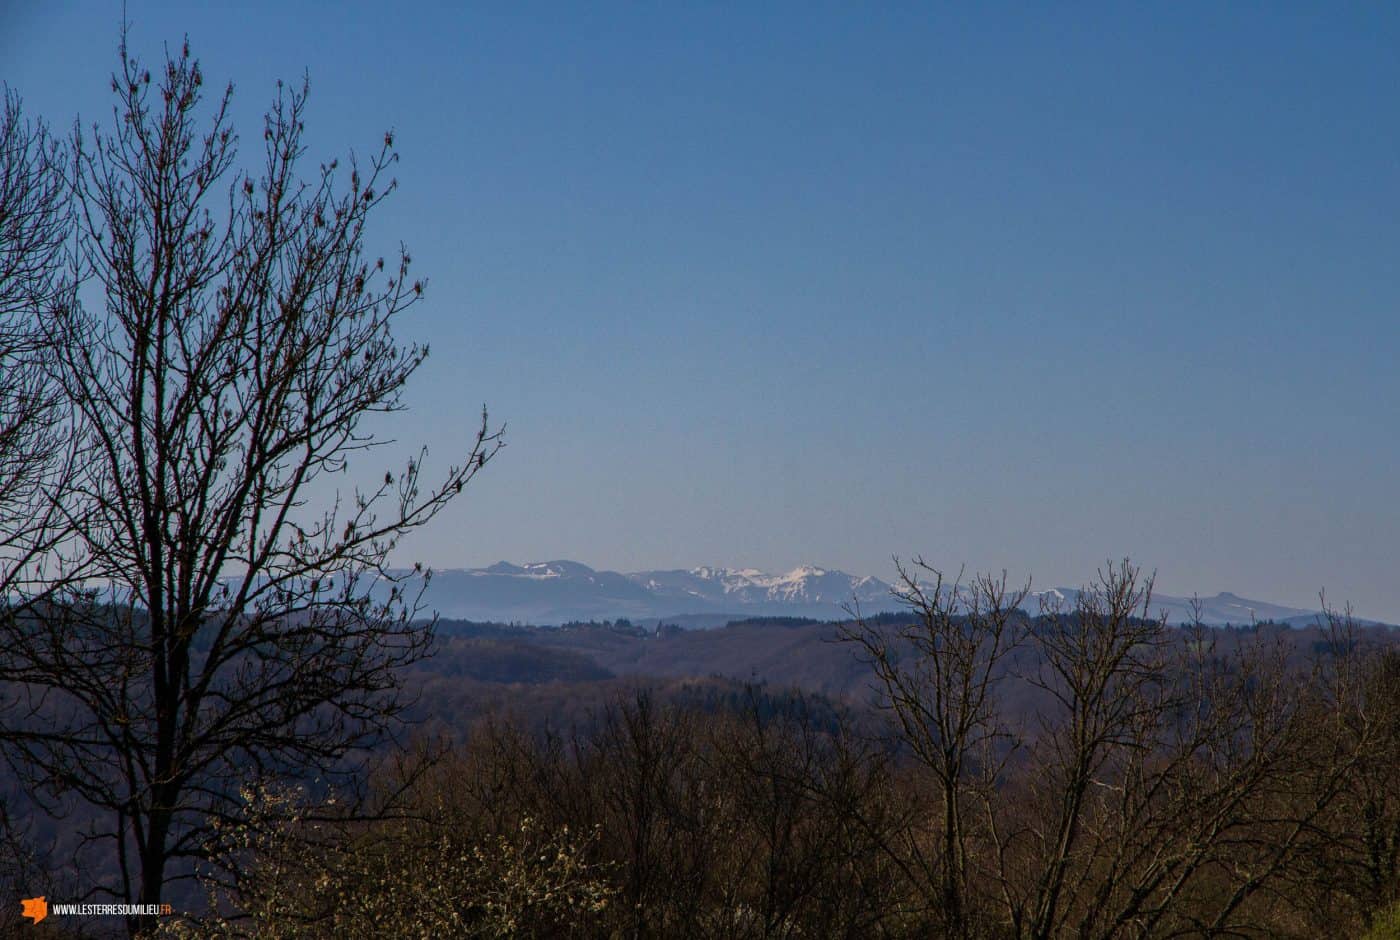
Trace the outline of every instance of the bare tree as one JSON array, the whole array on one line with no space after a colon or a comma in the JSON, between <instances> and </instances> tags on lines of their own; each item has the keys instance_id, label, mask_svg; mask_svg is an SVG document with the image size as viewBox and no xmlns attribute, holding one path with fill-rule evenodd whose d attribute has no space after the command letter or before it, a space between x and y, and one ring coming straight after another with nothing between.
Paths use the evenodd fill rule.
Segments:
<instances>
[{"instance_id":1,"label":"bare tree","mask_svg":"<svg viewBox=\"0 0 1400 940\"><path fill-rule=\"evenodd\" d=\"M840 639L855 645L874 672L882 706L890 710L900 737L918 762L934 776L940 817L936 824L936 851L928 854L918 840L910 840L901 856L919 869L914 880L936 885L936 908L949 937L971 936L976 916L970 901L969 821L978 805L991 797L1000 768L1012 750L1011 732L1001 717L996 686L1005 678L1005 662L1024 639L1026 618L1020 609L1029 588L1009 589L1006 577L978 576L965 586L959 579L947 584L942 574L919 559L912 569L898 565L899 583L896 594L915 615L911 624L892 627L858 618L841 628Z\"/></svg>"},{"instance_id":2,"label":"bare tree","mask_svg":"<svg viewBox=\"0 0 1400 940\"><path fill-rule=\"evenodd\" d=\"M912 622L857 621L842 631L870 664L902 745L927 776L909 806L932 804L932 820L922 826L917 811L886 846L915 890L930 889L928 906L939 930L949 936L1085 937L1231 936L1268 933L1276 923L1266 903L1254 903L1283 885L1305 850L1319 844L1319 829L1357 763L1333 717L1345 711L1334 704L1361 687L1338 667L1336 680L1290 666L1287 646L1258 639L1218 653L1218 635L1200 626L1174 629L1151 613L1151 581L1127 560L1110 566L1067 607L1057 602L1032 619L1018 612L1026 592L1007 590L1005 579L977 578L970 586L947 585L935 570L901 571L901 593L915 615ZM1036 717L1017 735L1000 716L1016 696L1015 712Z\"/></svg>"},{"instance_id":3,"label":"bare tree","mask_svg":"<svg viewBox=\"0 0 1400 940\"><path fill-rule=\"evenodd\" d=\"M72 439L61 432L63 417L60 400L42 368L41 314L63 300L72 286L65 274L65 243L70 230L64 160L61 147L42 124L25 120L18 96L7 90L0 105L0 616L11 615L43 592L42 561L61 539L64 529L54 492L67 464Z\"/></svg>"},{"instance_id":4,"label":"bare tree","mask_svg":"<svg viewBox=\"0 0 1400 940\"><path fill-rule=\"evenodd\" d=\"M818 717L812 700L798 694L772 699L751 687L747 701L732 715L719 714L709 721L706 765L713 781L711 799L717 811L731 819L717 887L715 936L777 938L878 936L889 930L901 875L882 847L893 840L887 824L898 816L890 810L888 766L883 754L858 738L844 713Z\"/></svg>"},{"instance_id":5,"label":"bare tree","mask_svg":"<svg viewBox=\"0 0 1400 940\"><path fill-rule=\"evenodd\" d=\"M1318 816L1335 794L1344 766L1320 775L1299 752L1305 730L1307 678L1289 669L1284 646L1260 642L1244 644L1227 656L1217 654L1217 635L1198 624L1178 630L1151 614L1151 581L1127 561L1108 566L1070 609L1057 608L1038 619L1032 636L1038 667L1026 677L1044 696L1039 727L1014 786L989 805L988 822L1007 921L1016 936L1038 939L1070 935L1088 938L1245 935L1265 932L1266 918L1246 904L1278 882Z\"/></svg>"},{"instance_id":6,"label":"bare tree","mask_svg":"<svg viewBox=\"0 0 1400 940\"><path fill-rule=\"evenodd\" d=\"M59 587L54 555L67 532L60 495L78 447L75 437L64 433L67 411L43 367L42 313L66 299L72 284L65 276L66 242L71 230L64 156L60 144L41 123L25 119L18 96L6 90L0 103L0 624L16 624ZM31 813L10 786L0 787L0 889L13 896L54 884L52 872L33 837ZM0 729L23 715L23 704L0 685ZM14 928L18 913L8 910L0 916L0 931Z\"/></svg>"},{"instance_id":7,"label":"bare tree","mask_svg":"<svg viewBox=\"0 0 1400 940\"><path fill-rule=\"evenodd\" d=\"M1336 796L1306 835L1301 863L1290 868L1284 904L1301 915L1313 933L1344 923L1358 932L1395 909L1400 896L1400 652L1380 634L1366 635L1349 610L1332 609L1323 598L1325 656L1317 681L1318 694L1308 714L1308 732L1299 750L1310 759L1309 789L1325 791L1329 783L1337 784Z\"/></svg>"},{"instance_id":8,"label":"bare tree","mask_svg":"<svg viewBox=\"0 0 1400 940\"><path fill-rule=\"evenodd\" d=\"M239 785L252 778L294 777L329 784L354 770L353 755L381 739L404 707L399 668L428 652L433 628L416 621L415 577L386 567L400 537L430 521L497 452L500 439L483 417L470 453L429 486L419 454L368 490L341 495L333 478L382 442L364 420L401 409L403 388L428 351L396 343L390 327L424 293L405 250L388 263L367 253L365 226L394 187L392 133L368 164L328 162L301 179L307 88L279 88L261 129L262 167L256 177L239 169L236 136L228 123L232 85L206 104L203 71L185 45L154 76L128 54L124 36L114 81L114 124L74 140L74 186L80 265L91 271L102 308L60 304L45 318L49 376L76 406L77 428L94 446L74 485L84 509L77 534L104 588L80 593L40 622L8 623L0 637L0 676L24 691L32 718L4 735L4 755L34 795L54 807L73 797L90 809L89 850L109 852L118 874L94 889L132 902L155 903L206 854L209 822L237 814Z\"/></svg>"},{"instance_id":9,"label":"bare tree","mask_svg":"<svg viewBox=\"0 0 1400 940\"><path fill-rule=\"evenodd\" d=\"M1032 788L1042 790L1046 809L1043 822L1028 830L1043 861L1026 908L1013 907L1013 922L1021 922L1026 936L1048 937L1058 924L1072 862L1078 855L1084 833L1086 803L1093 796L1098 777L1118 747L1131 747L1133 732L1150 726L1154 717L1147 712L1162 680L1163 621L1149 619L1151 582L1140 583L1138 571L1125 562L1103 574L1100 583L1081 593L1072 611L1051 610L1035 633L1040 665L1030 679L1053 703L1043 721L1036 748L1043 754L1041 773L1032 775Z\"/></svg>"},{"instance_id":10,"label":"bare tree","mask_svg":"<svg viewBox=\"0 0 1400 940\"><path fill-rule=\"evenodd\" d=\"M696 714L659 705L652 695L640 691L632 698L606 705L596 734L577 750L578 776L588 782L587 793L602 831L615 840L616 858L623 873L619 895L625 937L655 937L704 934L701 928L724 839L723 820L706 810L708 795L703 773L702 746Z\"/></svg>"}]
</instances>

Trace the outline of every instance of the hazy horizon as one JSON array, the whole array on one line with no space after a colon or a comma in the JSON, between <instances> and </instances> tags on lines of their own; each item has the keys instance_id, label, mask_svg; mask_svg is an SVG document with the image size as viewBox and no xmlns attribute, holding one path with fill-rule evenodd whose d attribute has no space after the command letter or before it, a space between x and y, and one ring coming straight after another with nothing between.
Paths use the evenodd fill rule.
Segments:
<instances>
[{"instance_id":1,"label":"hazy horizon","mask_svg":"<svg viewBox=\"0 0 1400 940\"><path fill-rule=\"evenodd\" d=\"M435 467L466 449L482 404L508 426L506 450L439 520L407 542L402 557L449 569L565 558L617 572L714 564L781 572L809 563L890 580L892 555L1031 578L1041 587L1082 585L1104 561L1130 555L1170 594L1229 592L1308 609L1320 590L1366 617L1400 622L1396 561L1400 318L1400 127L1392 118L1400 10L1285 5L1253 11L1209 5L1013 11L914 8L730 9L356 7L253 3L223 9L127 0L132 50L152 64L187 34L212 89L235 82L235 124L251 157L276 80L311 75L307 168L397 133L400 187L370 237L386 253L403 240L429 284L428 300L404 319L403 338L433 345L391 433L402 446L363 468L370 473L425 442ZM56 127L108 118L120 2L0 1L0 79Z\"/></svg>"}]
</instances>

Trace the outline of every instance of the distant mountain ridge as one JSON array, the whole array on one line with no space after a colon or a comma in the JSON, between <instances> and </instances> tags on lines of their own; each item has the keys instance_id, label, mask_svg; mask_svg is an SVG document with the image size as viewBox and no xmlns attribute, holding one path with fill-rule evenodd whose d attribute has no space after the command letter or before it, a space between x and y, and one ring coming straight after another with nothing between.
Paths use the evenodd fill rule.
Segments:
<instances>
[{"instance_id":1,"label":"distant mountain ridge","mask_svg":"<svg viewBox=\"0 0 1400 940\"><path fill-rule=\"evenodd\" d=\"M1150 610L1153 616L1165 615L1170 624L1183 624L1195 622L1197 604L1201 623L1214 626L1233 625L1247 625L1255 622L1272 621L1298 626L1313 625L1321 615L1320 611L1291 607L1264 601L1243 598L1229 592L1221 592L1213 596L1192 598L1153 593L1150 600ZM1060 605L1067 609L1073 608L1079 594L1079 590L1061 587L1033 593L1023 606L1031 613L1040 613L1043 604L1051 606ZM1366 621L1370 626L1376 622Z\"/></svg>"},{"instance_id":2,"label":"distant mountain ridge","mask_svg":"<svg viewBox=\"0 0 1400 940\"><path fill-rule=\"evenodd\" d=\"M503 561L485 568L436 571L425 598L427 605L444 616L465 619L548 624L577 620L630 618L645 619L692 614L774 615L832 619L842 616L842 606L854 602L873 611L898 609L887 584L875 578L854 576L813 566L802 566L779 576L757 570L714 567L622 573L596 570L575 561L557 560L517 565Z\"/></svg>"},{"instance_id":3,"label":"distant mountain ridge","mask_svg":"<svg viewBox=\"0 0 1400 940\"><path fill-rule=\"evenodd\" d=\"M778 575L756 569L703 566L689 569L665 569L624 573L595 569L576 561L558 560L518 565L503 561L485 568L436 570L424 602L444 617L482 621L557 624L570 621L630 619L640 620L693 615L784 616L827 620L841 618L849 605L869 614L903 609L887 581L806 564ZM1239 624L1268 620L1304 625L1315 622L1318 612L1223 593L1199 599L1201 620L1210 625ZM1193 598L1154 594L1151 609L1175 624L1192 621ZM1073 606L1079 591L1069 587L1033 592L1024 605L1030 613L1039 613L1043 604Z\"/></svg>"}]
</instances>

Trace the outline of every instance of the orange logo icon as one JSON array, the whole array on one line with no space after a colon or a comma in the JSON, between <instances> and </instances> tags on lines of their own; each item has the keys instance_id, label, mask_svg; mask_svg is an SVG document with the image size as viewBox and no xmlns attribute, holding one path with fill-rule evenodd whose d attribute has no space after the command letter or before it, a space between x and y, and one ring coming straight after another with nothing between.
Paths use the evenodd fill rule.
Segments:
<instances>
[{"instance_id":1,"label":"orange logo icon","mask_svg":"<svg viewBox=\"0 0 1400 940\"><path fill-rule=\"evenodd\" d=\"M45 919L48 913L46 897L42 896L34 898L21 900L22 917L32 918L35 924Z\"/></svg>"}]
</instances>

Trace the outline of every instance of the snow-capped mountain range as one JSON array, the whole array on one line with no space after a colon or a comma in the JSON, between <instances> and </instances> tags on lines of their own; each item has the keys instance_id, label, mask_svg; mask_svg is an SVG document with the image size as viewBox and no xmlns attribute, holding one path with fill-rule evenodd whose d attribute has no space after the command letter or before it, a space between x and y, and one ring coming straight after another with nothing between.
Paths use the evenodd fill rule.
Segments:
<instances>
[{"instance_id":1,"label":"snow-capped mountain range","mask_svg":"<svg viewBox=\"0 0 1400 940\"><path fill-rule=\"evenodd\" d=\"M766 615L799 616L825 619L840 617L844 604L858 603L863 611L897 609L888 585L876 578L856 576L805 565L779 576L757 570L714 567L622 573L596 570L577 562L561 560L518 565L503 561L485 568L436 571L426 596L426 604L446 617L545 624L577 620L629 618L648 619L700 614L731 614L737 617Z\"/></svg>"},{"instance_id":2,"label":"snow-capped mountain range","mask_svg":"<svg viewBox=\"0 0 1400 940\"><path fill-rule=\"evenodd\" d=\"M750 568L705 567L625 573L597 570L575 561L558 560L517 565L503 561L485 568L437 570L425 597L426 605L446 618L553 625L574 620L634 619L647 620L688 615L785 616L833 619L845 616L845 608L854 605L867 614L902 609L888 582L806 564L781 575ZM1211 625L1242 624L1269 619L1299 625L1314 623L1318 612L1224 594L1199 598L1202 620ZM1192 621L1192 598L1154 594L1152 613L1165 613L1172 624ZM1036 614L1044 603L1072 607L1078 592L1067 587L1034 592L1022 606Z\"/></svg>"}]
</instances>

